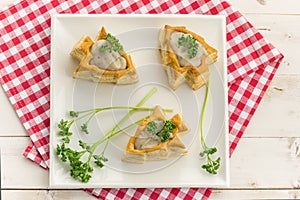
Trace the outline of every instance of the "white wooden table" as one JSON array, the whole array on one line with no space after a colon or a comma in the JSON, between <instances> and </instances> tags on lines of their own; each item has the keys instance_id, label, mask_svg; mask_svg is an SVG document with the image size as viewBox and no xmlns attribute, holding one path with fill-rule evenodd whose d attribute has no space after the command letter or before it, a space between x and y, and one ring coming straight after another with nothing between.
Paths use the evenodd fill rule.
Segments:
<instances>
[{"instance_id":1,"label":"white wooden table","mask_svg":"<svg viewBox=\"0 0 300 200\"><path fill-rule=\"evenodd\" d=\"M231 186L227 188L214 190L211 199L284 199L300 198L300 75L300 0L266 0L267 5L260 5L256 0L228 0L232 5L244 14L249 21L272 43L284 54L285 58L245 133L239 143L231 159ZM74 200L89 199L95 199L81 190L48 190L48 172L24 158L22 154L29 141L27 134L0 86L0 125L1 170L2 200L20 199L25 200L33 199L37 200L46 199L70 199ZM15 1L13 0L0 1L0 8Z\"/></svg>"}]
</instances>

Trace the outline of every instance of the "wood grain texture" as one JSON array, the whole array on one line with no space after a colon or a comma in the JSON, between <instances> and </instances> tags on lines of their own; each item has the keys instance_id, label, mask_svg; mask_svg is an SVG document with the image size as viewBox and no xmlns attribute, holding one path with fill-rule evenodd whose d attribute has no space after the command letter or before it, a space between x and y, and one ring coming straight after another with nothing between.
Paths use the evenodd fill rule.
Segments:
<instances>
[{"instance_id":1,"label":"wood grain texture","mask_svg":"<svg viewBox=\"0 0 300 200\"><path fill-rule=\"evenodd\" d=\"M295 189L287 190L289 189L271 190L242 190L244 189L233 190L227 189L229 190L216 190L218 189L214 190L211 196L211 200L239 200L260 199L269 199L267 200L274 199L299 199L300 197L300 191L299 189Z\"/></svg>"},{"instance_id":2,"label":"wood grain texture","mask_svg":"<svg viewBox=\"0 0 300 200\"><path fill-rule=\"evenodd\" d=\"M243 137L298 137L300 128L300 85L300 75L276 75L270 85L265 95L249 125Z\"/></svg>"},{"instance_id":3,"label":"wood grain texture","mask_svg":"<svg viewBox=\"0 0 300 200\"><path fill-rule=\"evenodd\" d=\"M5 7L10 5L14 3L15 2L17 1L15 0L6 0L4 1L0 1L0 10L5 9Z\"/></svg>"},{"instance_id":4,"label":"wood grain texture","mask_svg":"<svg viewBox=\"0 0 300 200\"><path fill-rule=\"evenodd\" d=\"M20 199L25 200L84 200L95 200L94 197L82 191L78 190L19 190L4 190L2 196L4 200ZM297 189L293 190L288 190L284 189L280 190L217 190L217 189L213 191L210 199L215 200L238 200L261 199L300 199L300 190Z\"/></svg>"},{"instance_id":5,"label":"wood grain texture","mask_svg":"<svg viewBox=\"0 0 300 200\"><path fill-rule=\"evenodd\" d=\"M22 155L25 149L29 142L29 137L0 137L1 157L1 185L3 189L12 189L16 188L29 189L39 189L44 188L42 189L48 188L48 172L37 165L33 163L27 159Z\"/></svg>"},{"instance_id":6,"label":"wood grain texture","mask_svg":"<svg viewBox=\"0 0 300 200\"><path fill-rule=\"evenodd\" d=\"M2 195L3 199L4 200L18 200L20 199L25 200L94 200L96 199L92 196L80 190L4 190Z\"/></svg>"},{"instance_id":7,"label":"wood grain texture","mask_svg":"<svg viewBox=\"0 0 300 200\"><path fill-rule=\"evenodd\" d=\"M234 7L242 13L247 13L262 14L262 13L275 15L288 14L300 14L300 1L296 0L265 0L265 5L263 5L259 4L256 0L228 0Z\"/></svg>"},{"instance_id":8,"label":"wood grain texture","mask_svg":"<svg viewBox=\"0 0 300 200\"><path fill-rule=\"evenodd\" d=\"M282 15L260 14L246 14L245 16L260 33L264 36L266 40L272 43L285 57L277 72L277 75L286 74L300 74L300 68L297 66L300 61L298 50L300 42L300 26L299 28L300 15ZM300 11L300 4L299 9Z\"/></svg>"}]
</instances>

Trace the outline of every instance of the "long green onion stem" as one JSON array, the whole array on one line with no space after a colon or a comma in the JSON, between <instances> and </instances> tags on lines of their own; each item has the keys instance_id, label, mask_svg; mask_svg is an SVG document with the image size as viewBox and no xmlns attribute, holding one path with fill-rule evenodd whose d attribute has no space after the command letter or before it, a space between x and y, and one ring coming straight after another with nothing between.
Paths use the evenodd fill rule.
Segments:
<instances>
[{"instance_id":1,"label":"long green onion stem","mask_svg":"<svg viewBox=\"0 0 300 200\"><path fill-rule=\"evenodd\" d=\"M203 148L205 149L207 148L207 144L206 146L203 132L203 124L204 116L208 100L209 96L210 83L209 79L206 85L206 90L205 97L202 108L201 115L199 123L200 129L200 141Z\"/></svg>"},{"instance_id":2,"label":"long green onion stem","mask_svg":"<svg viewBox=\"0 0 300 200\"><path fill-rule=\"evenodd\" d=\"M207 163L202 165L201 167L209 173L212 174L217 174L217 172L220 166L220 162L221 158L219 157L215 160L214 160L210 157L217 152L217 148L215 147L210 148L206 146L203 130L203 121L206 108L208 100L210 87L210 82L209 79L206 85L206 91L205 98L203 104L201 115L199 122L200 130L200 140L203 150L199 155L202 157L206 156L207 162Z\"/></svg>"},{"instance_id":3,"label":"long green onion stem","mask_svg":"<svg viewBox=\"0 0 300 200\"><path fill-rule=\"evenodd\" d=\"M93 152L94 152L98 145L102 143L106 140L106 141L108 144L110 138L117 134L121 132L117 131L118 132L114 133L116 129L128 119L137 109L132 109L109 131L106 133L105 133L104 137L100 139L95 143L91 146L91 152ZM143 105L157 90L157 88L153 88L139 103L134 107L137 108ZM92 156L92 153L91 153L88 158L88 160L90 160ZM102 153L104 153L107 146L108 145L106 144L104 149ZM132 124L132 126L136 124L136 122ZM121 130L123 130L122 128ZM126 130L126 127L125 128Z\"/></svg>"}]
</instances>

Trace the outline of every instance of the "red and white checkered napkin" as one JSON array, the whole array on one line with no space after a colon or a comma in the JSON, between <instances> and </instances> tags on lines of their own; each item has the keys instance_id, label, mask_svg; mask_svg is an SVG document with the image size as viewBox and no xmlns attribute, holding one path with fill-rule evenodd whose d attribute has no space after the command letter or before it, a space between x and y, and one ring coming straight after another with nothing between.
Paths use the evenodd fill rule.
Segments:
<instances>
[{"instance_id":1,"label":"red and white checkered napkin","mask_svg":"<svg viewBox=\"0 0 300 200\"><path fill-rule=\"evenodd\" d=\"M258 105L282 59L283 55L262 37L242 15L225 1L219 0L171 0L166 2L162 0L151 1L147 0L138 1L132 0L125 1L115 0L110 1L74 0L65 1L61 0L24 0L6 8L0 12L0 48L2 52L0 56L0 81L10 101L27 131L32 141L23 154L46 169L49 164L49 91L50 23L50 16L54 13L149 13L211 14L215 15L219 14L227 16L227 45L229 92L229 126L230 154L234 150ZM156 188L154 189L85 189L90 193L99 198L134 199L146 198L155 199L182 199L199 198L207 199L211 193L211 189L187 188L172 188L166 189Z\"/></svg>"}]
</instances>

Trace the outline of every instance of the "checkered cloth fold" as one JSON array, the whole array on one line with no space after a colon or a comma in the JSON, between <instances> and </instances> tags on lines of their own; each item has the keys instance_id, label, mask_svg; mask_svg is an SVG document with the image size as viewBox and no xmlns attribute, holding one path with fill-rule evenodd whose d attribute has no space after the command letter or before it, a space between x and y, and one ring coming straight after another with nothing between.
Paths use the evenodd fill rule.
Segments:
<instances>
[{"instance_id":1,"label":"checkered cloth fold","mask_svg":"<svg viewBox=\"0 0 300 200\"><path fill-rule=\"evenodd\" d=\"M160 13L201 14L226 15L227 41L228 75L229 130L230 154L233 152L271 81L281 61L284 57L276 48L266 41L263 37L241 14L225 1L221 0L171 0L166 2L161 0L143 0L139 1L131 0L126 1L114 0L110 1L76 0L65 1L61 0L23 0L3 9L0 13L0 51L0 81L5 92L30 137L31 141L23 155L46 169L49 165L49 126L50 92L49 87L50 65L50 22L51 14L58 13L79 13L83 14L104 13L144 13L155 14ZM209 199L212 189L190 188L165 188L129 189L86 189L84 190L101 199L177 199Z\"/></svg>"}]
</instances>

